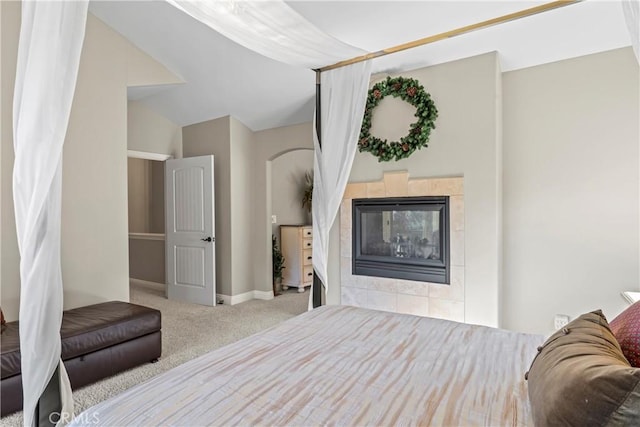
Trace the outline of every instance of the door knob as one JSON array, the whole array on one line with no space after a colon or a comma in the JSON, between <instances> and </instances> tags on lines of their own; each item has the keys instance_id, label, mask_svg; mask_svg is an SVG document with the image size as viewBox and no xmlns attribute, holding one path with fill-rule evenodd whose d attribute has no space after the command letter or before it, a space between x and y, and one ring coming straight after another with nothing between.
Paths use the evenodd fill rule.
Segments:
<instances>
[{"instance_id":1,"label":"door knob","mask_svg":"<svg viewBox=\"0 0 640 427\"><path fill-rule=\"evenodd\" d=\"M199 239L206 242L210 242L215 241L215 239L211 237L209 237L205 238Z\"/></svg>"}]
</instances>

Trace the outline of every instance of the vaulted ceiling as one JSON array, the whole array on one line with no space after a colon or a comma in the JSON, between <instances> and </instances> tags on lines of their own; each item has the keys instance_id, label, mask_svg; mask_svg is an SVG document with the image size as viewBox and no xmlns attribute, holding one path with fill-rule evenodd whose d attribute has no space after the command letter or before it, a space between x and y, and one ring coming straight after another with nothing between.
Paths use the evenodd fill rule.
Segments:
<instances>
[{"instance_id":1,"label":"vaulted ceiling","mask_svg":"<svg viewBox=\"0 0 640 427\"><path fill-rule=\"evenodd\" d=\"M263 57L229 40L163 1L94 1L90 5L91 12L181 78L184 84L129 88L129 98L137 100L180 125L187 125L231 114L253 130L258 130L311 121L314 106L315 76L313 71L294 67ZM494 51L498 51L503 72L631 45L619 1L586 0L586 1L376 59L373 66L374 73L394 73ZM508 0L490 1L288 1L291 7L320 29L345 42L369 51L375 51L539 5L545 2Z\"/></svg>"}]
</instances>

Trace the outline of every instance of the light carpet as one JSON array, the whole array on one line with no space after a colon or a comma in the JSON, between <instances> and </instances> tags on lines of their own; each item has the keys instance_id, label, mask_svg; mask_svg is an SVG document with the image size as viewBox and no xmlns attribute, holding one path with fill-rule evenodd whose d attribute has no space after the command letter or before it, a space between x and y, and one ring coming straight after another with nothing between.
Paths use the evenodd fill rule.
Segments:
<instances>
[{"instance_id":1,"label":"light carpet","mask_svg":"<svg viewBox=\"0 0 640 427\"><path fill-rule=\"evenodd\" d=\"M131 387L205 353L263 330L306 311L310 292L297 293L297 289L290 289L272 300L253 300L233 306L223 305L209 307L167 300L160 290L132 283L130 295L131 302L160 310L162 314L162 356L156 364L149 363L74 391L75 412L78 413ZM0 419L0 426L21 426L23 422L22 411Z\"/></svg>"}]
</instances>

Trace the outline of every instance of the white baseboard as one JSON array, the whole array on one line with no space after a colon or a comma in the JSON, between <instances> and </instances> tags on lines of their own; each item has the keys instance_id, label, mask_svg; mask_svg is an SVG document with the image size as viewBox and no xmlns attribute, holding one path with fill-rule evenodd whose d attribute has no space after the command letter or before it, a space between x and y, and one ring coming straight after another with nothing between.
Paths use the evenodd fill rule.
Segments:
<instances>
[{"instance_id":1,"label":"white baseboard","mask_svg":"<svg viewBox=\"0 0 640 427\"><path fill-rule=\"evenodd\" d=\"M270 300L274 298L273 291L259 291L255 290L232 296L221 294L216 294L216 303L222 300L223 304L228 305L236 305L253 299L264 300ZM142 279L130 278L129 283L159 290L166 292L166 284L143 280Z\"/></svg>"},{"instance_id":2,"label":"white baseboard","mask_svg":"<svg viewBox=\"0 0 640 427\"><path fill-rule=\"evenodd\" d=\"M255 290L253 291L254 295L254 299L265 300L270 300L274 298L274 296L273 291L259 291Z\"/></svg>"},{"instance_id":3,"label":"white baseboard","mask_svg":"<svg viewBox=\"0 0 640 427\"><path fill-rule=\"evenodd\" d=\"M232 296L221 294L216 295L218 301L222 300L223 304L230 305L234 305L249 301L253 299L266 300L270 300L274 298L272 291L257 291L255 290Z\"/></svg>"},{"instance_id":4,"label":"white baseboard","mask_svg":"<svg viewBox=\"0 0 640 427\"><path fill-rule=\"evenodd\" d=\"M159 290L160 290L164 292L166 291L166 286L164 283L160 283L156 282L133 278L129 278L130 283Z\"/></svg>"},{"instance_id":5,"label":"white baseboard","mask_svg":"<svg viewBox=\"0 0 640 427\"><path fill-rule=\"evenodd\" d=\"M233 296L221 294L216 294L216 303L220 303L221 300L223 305L233 305L248 301L253 299L253 291L247 292L242 294L234 295Z\"/></svg>"}]
</instances>

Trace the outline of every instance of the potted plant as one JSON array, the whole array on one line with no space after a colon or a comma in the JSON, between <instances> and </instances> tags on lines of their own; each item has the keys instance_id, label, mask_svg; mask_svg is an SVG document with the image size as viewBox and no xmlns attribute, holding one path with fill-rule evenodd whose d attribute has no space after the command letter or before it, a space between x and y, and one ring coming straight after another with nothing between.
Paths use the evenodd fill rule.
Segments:
<instances>
[{"instance_id":1,"label":"potted plant","mask_svg":"<svg viewBox=\"0 0 640 427\"><path fill-rule=\"evenodd\" d=\"M306 171L304 178L302 198L302 208L306 209L309 214L311 214L312 208L312 199L314 182L314 178L313 171Z\"/></svg>"},{"instance_id":2,"label":"potted plant","mask_svg":"<svg viewBox=\"0 0 640 427\"><path fill-rule=\"evenodd\" d=\"M280 295L279 288L277 285L281 283L283 276L283 272L285 259L280 250L277 243L275 235L272 235L272 255L273 277L273 290L274 296Z\"/></svg>"}]
</instances>

